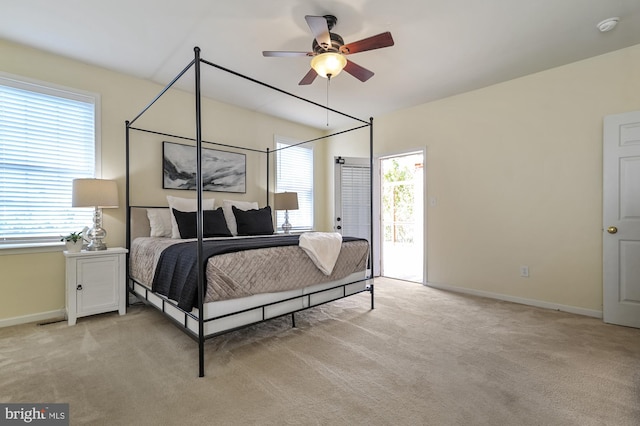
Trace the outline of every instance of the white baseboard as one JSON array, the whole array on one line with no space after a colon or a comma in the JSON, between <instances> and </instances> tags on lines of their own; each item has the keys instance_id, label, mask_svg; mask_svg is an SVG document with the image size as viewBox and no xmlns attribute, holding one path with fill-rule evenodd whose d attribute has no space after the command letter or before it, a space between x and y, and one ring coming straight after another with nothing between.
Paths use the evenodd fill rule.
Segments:
<instances>
[{"instance_id":1,"label":"white baseboard","mask_svg":"<svg viewBox=\"0 0 640 426\"><path fill-rule=\"evenodd\" d=\"M0 319L0 328L35 322L40 322L55 319L65 318L66 312L64 308L59 310L51 311L10 318Z\"/></svg>"},{"instance_id":2,"label":"white baseboard","mask_svg":"<svg viewBox=\"0 0 640 426\"><path fill-rule=\"evenodd\" d=\"M598 318L603 318L603 314L602 311L592 310L584 308L547 302L543 301L512 296L496 293L478 290L459 287L443 284L428 282L426 285L433 288L484 297L522 304L532 306L560 311Z\"/></svg>"}]
</instances>

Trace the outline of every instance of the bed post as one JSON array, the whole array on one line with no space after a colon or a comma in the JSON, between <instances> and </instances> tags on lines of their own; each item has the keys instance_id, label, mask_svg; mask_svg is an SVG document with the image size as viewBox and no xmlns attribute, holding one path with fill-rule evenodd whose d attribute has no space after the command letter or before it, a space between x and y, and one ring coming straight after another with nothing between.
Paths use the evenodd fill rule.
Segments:
<instances>
[{"instance_id":1,"label":"bed post","mask_svg":"<svg viewBox=\"0 0 640 426\"><path fill-rule=\"evenodd\" d=\"M200 57L200 48L195 46L194 51L195 56L194 60L195 72L196 140L196 181L197 203L197 263L198 269L197 273L198 293L198 323L199 328L198 339L199 361L199 377L204 377L204 314L203 310L204 298L204 272L203 267L204 263L203 254L203 223L202 200L202 139L201 116Z\"/></svg>"},{"instance_id":2,"label":"bed post","mask_svg":"<svg viewBox=\"0 0 640 426\"><path fill-rule=\"evenodd\" d=\"M374 161L373 138L373 117L370 117L369 122L369 149L370 189L370 240L369 263L371 270L370 278L373 280L374 274L373 252L374 248L374 206L373 208L374 192L373 188L374 182ZM371 303L371 309L374 309L374 284L370 283Z\"/></svg>"},{"instance_id":3,"label":"bed post","mask_svg":"<svg viewBox=\"0 0 640 426\"><path fill-rule=\"evenodd\" d=\"M374 307L374 285L373 283L369 285L369 289L371 296L371 308L373 311Z\"/></svg>"},{"instance_id":4,"label":"bed post","mask_svg":"<svg viewBox=\"0 0 640 426\"><path fill-rule=\"evenodd\" d=\"M266 167L267 171L266 182L266 205L268 206L270 205L269 198L269 192L270 186L269 188L270 167L270 150L267 146L266 151Z\"/></svg>"},{"instance_id":5,"label":"bed post","mask_svg":"<svg viewBox=\"0 0 640 426\"><path fill-rule=\"evenodd\" d=\"M126 281L125 288L125 293L124 295L127 309L129 306L129 258L131 250L131 229L130 196L130 182L129 178L130 174L130 123L127 119L125 122L125 147L126 151L125 160L125 197L126 219L126 244L127 252L125 256Z\"/></svg>"}]
</instances>

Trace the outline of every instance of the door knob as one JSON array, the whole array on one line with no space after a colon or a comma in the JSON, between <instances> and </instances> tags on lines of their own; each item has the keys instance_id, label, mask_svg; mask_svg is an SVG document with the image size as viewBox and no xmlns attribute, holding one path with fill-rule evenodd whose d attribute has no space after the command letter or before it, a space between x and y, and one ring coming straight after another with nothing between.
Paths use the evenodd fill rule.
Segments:
<instances>
[{"instance_id":1,"label":"door knob","mask_svg":"<svg viewBox=\"0 0 640 426\"><path fill-rule=\"evenodd\" d=\"M611 234L616 234L618 231L617 227L613 226L611 226L607 228L607 232Z\"/></svg>"}]
</instances>

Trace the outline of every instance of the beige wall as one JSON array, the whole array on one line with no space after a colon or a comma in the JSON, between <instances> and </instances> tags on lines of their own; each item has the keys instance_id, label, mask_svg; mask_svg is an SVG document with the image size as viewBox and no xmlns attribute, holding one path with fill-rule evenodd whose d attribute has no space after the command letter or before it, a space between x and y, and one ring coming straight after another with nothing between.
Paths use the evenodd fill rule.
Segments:
<instances>
[{"instance_id":1,"label":"beige wall","mask_svg":"<svg viewBox=\"0 0 640 426\"><path fill-rule=\"evenodd\" d=\"M374 128L376 154L381 155L427 146L427 197L436 197L437 207L427 207L428 281L437 285L454 286L477 292L505 295L512 299L531 300L578 308L588 314L598 314L602 309L602 124L605 115L640 109L640 44L633 47L500 84L376 118ZM530 278L519 277L521 264L529 266Z\"/></svg>"},{"instance_id":2,"label":"beige wall","mask_svg":"<svg viewBox=\"0 0 640 426\"><path fill-rule=\"evenodd\" d=\"M0 40L0 71L69 87L101 94L102 174L104 178L117 179L120 192L121 207L124 205L125 171L125 120L131 119L159 93L162 87L149 82ZM52 251L29 254L0 252L0 325L8 323L19 317L40 319L40 316L54 315L64 308L64 260L61 247ZM275 118L203 99L203 139L261 149L273 148L275 134L298 140L307 140L323 135L320 131ZM133 142L137 148L130 168L138 186L132 187L132 203L166 205L165 195L188 196L189 191L162 191L161 186L161 144L156 142L170 139L159 136L149 137L138 133ZM166 131L187 136L194 135L193 96L183 92L173 91L139 121L135 123L137 127ZM253 155L247 153L247 194L210 193L218 200L225 198L257 200L261 206L266 204L264 182L266 174L265 164ZM104 210L104 227L108 230L107 242L108 246L123 246L125 242L125 208ZM323 147L318 147L316 177L319 194L324 194L325 173L321 165L325 156ZM157 143L147 146L141 145L150 139ZM315 216L320 218L322 214L319 209Z\"/></svg>"}]
</instances>

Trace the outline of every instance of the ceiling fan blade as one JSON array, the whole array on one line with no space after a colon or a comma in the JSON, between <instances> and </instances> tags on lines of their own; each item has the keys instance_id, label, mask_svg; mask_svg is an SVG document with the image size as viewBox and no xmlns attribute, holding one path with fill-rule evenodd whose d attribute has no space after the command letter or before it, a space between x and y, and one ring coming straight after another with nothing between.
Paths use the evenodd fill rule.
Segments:
<instances>
[{"instance_id":1,"label":"ceiling fan blade","mask_svg":"<svg viewBox=\"0 0 640 426\"><path fill-rule=\"evenodd\" d=\"M299 83L299 85L308 85L312 83L318 75L316 71L312 68L303 78Z\"/></svg>"},{"instance_id":2,"label":"ceiling fan blade","mask_svg":"<svg viewBox=\"0 0 640 426\"><path fill-rule=\"evenodd\" d=\"M263 56L268 57L291 57L310 56L314 56L314 52L309 52L289 51L263 51Z\"/></svg>"},{"instance_id":3,"label":"ceiling fan blade","mask_svg":"<svg viewBox=\"0 0 640 426\"><path fill-rule=\"evenodd\" d=\"M393 46L394 42L390 32L386 32L354 42L346 44L340 48L341 53L346 54L352 54L360 52Z\"/></svg>"},{"instance_id":4,"label":"ceiling fan blade","mask_svg":"<svg viewBox=\"0 0 640 426\"><path fill-rule=\"evenodd\" d=\"M322 16L318 16L306 15L305 19L311 31L319 46L320 46L326 50L332 46L329 30L326 18Z\"/></svg>"},{"instance_id":5,"label":"ceiling fan blade","mask_svg":"<svg viewBox=\"0 0 640 426\"><path fill-rule=\"evenodd\" d=\"M344 70L359 80L364 82L371 78L374 74L373 72L361 66L356 64L351 61L347 60L347 64L344 68Z\"/></svg>"}]
</instances>

